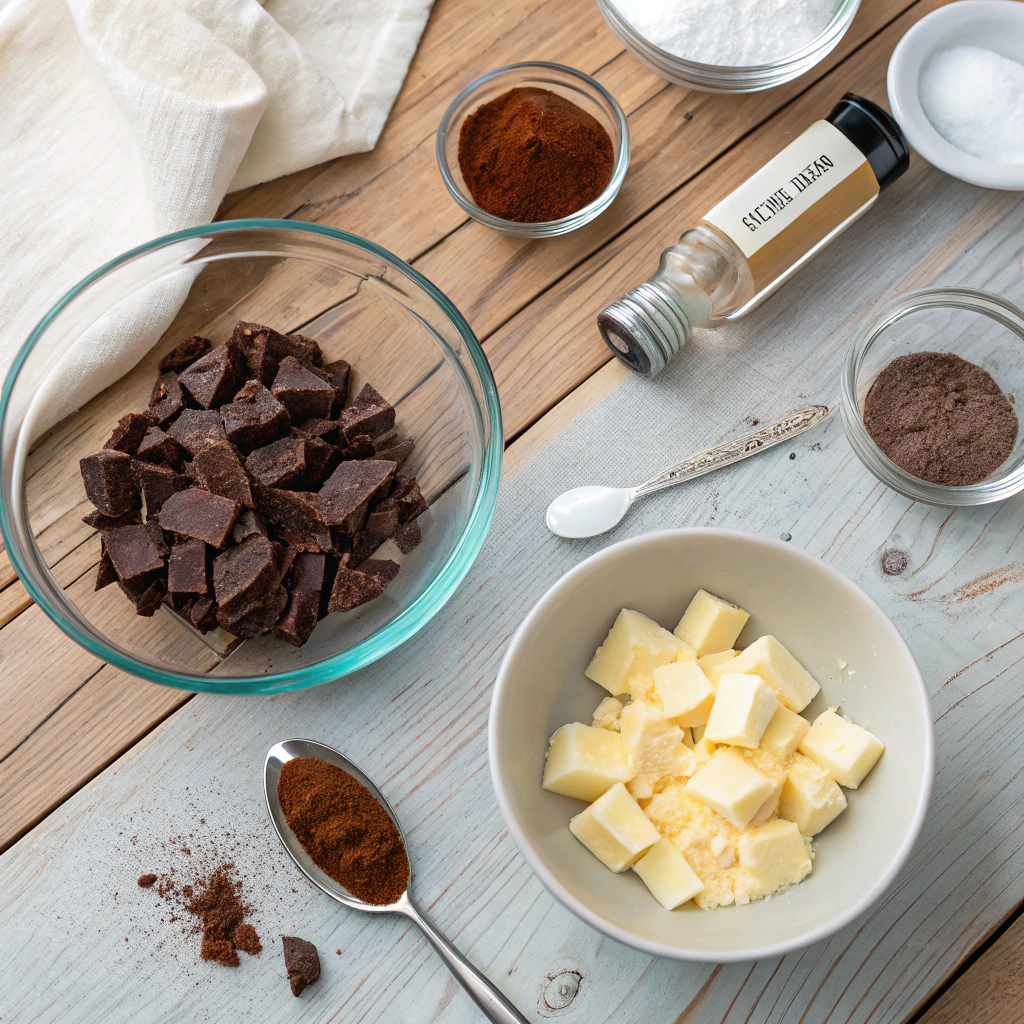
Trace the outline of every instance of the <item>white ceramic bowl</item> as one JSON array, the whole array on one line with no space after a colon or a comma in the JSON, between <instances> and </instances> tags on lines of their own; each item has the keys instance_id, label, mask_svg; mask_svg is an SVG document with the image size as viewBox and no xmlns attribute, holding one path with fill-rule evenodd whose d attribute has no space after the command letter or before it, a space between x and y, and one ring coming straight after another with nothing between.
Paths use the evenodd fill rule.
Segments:
<instances>
[{"instance_id":1,"label":"white ceramic bowl","mask_svg":"<svg viewBox=\"0 0 1024 1024\"><path fill-rule=\"evenodd\" d=\"M550 892L577 916L614 939L652 954L683 960L721 963L779 956L829 936L866 910L890 885L909 857L928 808L934 765L934 736L928 693L911 652L891 621L860 589L827 564L793 546L740 532L714 529L683 529L650 534L607 547L566 574L541 598L517 631L502 663L492 699L489 726L489 764L500 808L517 846ZM661 909L634 871L613 875L569 833L568 822L585 804L540 788L548 737L565 722L589 720L605 691L584 677L583 670L622 606L638 609L671 629L698 587L742 605L752 615L740 638L741 646L768 632L780 639L822 684L822 691L805 712L813 717L833 703L888 744L884 755L857 792L848 792L849 808L817 838L813 872L803 883L768 901L702 912L691 903L671 913ZM840 673L840 658L854 671Z\"/></svg>"},{"instance_id":2,"label":"white ceramic bowl","mask_svg":"<svg viewBox=\"0 0 1024 1024\"><path fill-rule=\"evenodd\" d=\"M984 187L1005 190L1024 190L1024 163L994 163L966 153L942 137L926 116L919 97L919 83L922 72L934 54L957 45L979 46L1024 64L1024 5L1016 0L960 0L932 12L915 24L903 37L895 49L888 67L887 90L893 114L914 149L932 165L966 182Z\"/></svg>"}]
</instances>

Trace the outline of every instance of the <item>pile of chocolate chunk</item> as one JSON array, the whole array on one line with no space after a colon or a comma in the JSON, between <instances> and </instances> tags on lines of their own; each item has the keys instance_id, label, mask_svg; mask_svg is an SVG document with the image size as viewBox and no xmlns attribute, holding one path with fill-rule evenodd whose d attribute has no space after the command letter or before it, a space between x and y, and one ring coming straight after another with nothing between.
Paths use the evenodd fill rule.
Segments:
<instances>
[{"instance_id":1,"label":"pile of chocolate chunk","mask_svg":"<svg viewBox=\"0 0 1024 1024\"><path fill-rule=\"evenodd\" d=\"M319 619L333 611L348 611L379 596L399 572L398 562L370 557L390 538L405 555L421 542L417 518L428 506L415 479L397 472L413 445L395 435L395 410L369 383L348 403L350 365L341 360L327 364L317 342L301 335L284 335L265 325L239 322L228 342L213 350L208 339L193 335L163 359L148 410L122 417L102 450L80 461L86 494L96 509L84 519L102 535L96 590L115 582L142 615L152 615L164 602L204 634L218 625L239 638L271 633L299 647L306 642Z\"/></svg>"}]
</instances>

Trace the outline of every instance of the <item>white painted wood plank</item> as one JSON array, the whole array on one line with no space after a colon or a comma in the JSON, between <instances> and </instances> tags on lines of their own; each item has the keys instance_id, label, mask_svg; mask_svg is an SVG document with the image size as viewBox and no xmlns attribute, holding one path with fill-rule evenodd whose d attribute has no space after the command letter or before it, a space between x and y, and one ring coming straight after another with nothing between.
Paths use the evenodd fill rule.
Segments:
<instances>
[{"instance_id":1,"label":"white painted wood plank","mask_svg":"<svg viewBox=\"0 0 1024 1024\"><path fill-rule=\"evenodd\" d=\"M1016 197L967 188L919 164L877 209L762 310L727 331L701 337L673 371L653 383L628 379L506 482L486 550L459 593L428 630L377 666L321 689L266 698L198 697L0 858L0 1005L10 1021L477 1021L479 1016L423 942L402 923L361 918L326 901L286 865L265 819L259 778L264 751L275 739L305 734L340 746L379 781L407 824L420 898L456 943L534 1020L556 1015L583 1022L756 1021L901 1021L989 928L1024 897L1023 699L1022 500L954 513L910 504L875 482L853 457L836 420L819 434L650 500L612 537L570 545L544 533L541 514L552 493L585 480L627 482L673 458L803 402L830 398L851 327L877 297L934 280L987 287L1023 302L1024 206ZM684 523L732 526L771 536L785 533L856 580L896 620L920 662L934 697L940 763L931 815L912 863L870 914L827 942L779 961L720 968L655 960L599 936L552 902L526 866L502 828L487 775L485 730L490 688L504 645L527 608L564 570L612 540ZM196 961L198 943L159 921L155 897L133 885L138 873L167 868L173 859L158 843L179 832L199 832L201 816L214 831L230 826L241 840L233 855L250 879L267 952L234 971ZM325 961L322 980L298 1001L288 991L274 937L283 931L316 941ZM908 566L898 577L882 572L882 554L895 547L907 554ZM639 404L662 432L634 437ZM576 971L581 978L575 998L560 1011L543 1002L571 990Z\"/></svg>"}]
</instances>

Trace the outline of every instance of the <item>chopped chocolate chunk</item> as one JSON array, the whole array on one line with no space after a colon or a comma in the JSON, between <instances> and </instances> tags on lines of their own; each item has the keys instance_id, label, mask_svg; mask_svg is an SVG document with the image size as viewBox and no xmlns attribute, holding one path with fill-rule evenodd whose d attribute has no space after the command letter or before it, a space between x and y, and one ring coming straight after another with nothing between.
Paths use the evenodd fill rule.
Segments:
<instances>
[{"instance_id":1,"label":"chopped chocolate chunk","mask_svg":"<svg viewBox=\"0 0 1024 1024\"><path fill-rule=\"evenodd\" d=\"M113 583L117 582L118 577L108 553L101 541L101 553L94 590L98 591Z\"/></svg>"},{"instance_id":2,"label":"chopped chocolate chunk","mask_svg":"<svg viewBox=\"0 0 1024 1024\"><path fill-rule=\"evenodd\" d=\"M347 442L341 452L341 459L346 460L356 460L371 459L377 457L372 437L365 435L358 435Z\"/></svg>"},{"instance_id":3,"label":"chopped chocolate chunk","mask_svg":"<svg viewBox=\"0 0 1024 1024\"><path fill-rule=\"evenodd\" d=\"M168 572L167 587L169 594L186 593L205 595L208 591L207 551L205 542L197 538L176 542L171 549L168 561Z\"/></svg>"},{"instance_id":4,"label":"chopped chocolate chunk","mask_svg":"<svg viewBox=\"0 0 1024 1024\"><path fill-rule=\"evenodd\" d=\"M240 352L235 345L227 343L198 359L179 374L180 383L204 409L216 408L230 400L245 380L245 376Z\"/></svg>"},{"instance_id":5,"label":"chopped chocolate chunk","mask_svg":"<svg viewBox=\"0 0 1024 1024\"><path fill-rule=\"evenodd\" d=\"M310 418L324 418L330 415L335 397L335 391L333 387L308 369L292 356L287 356L281 360L270 391L287 409L293 421L304 420Z\"/></svg>"},{"instance_id":6,"label":"chopped chocolate chunk","mask_svg":"<svg viewBox=\"0 0 1024 1024\"><path fill-rule=\"evenodd\" d=\"M129 413L120 419L104 446L105 449L111 449L135 455L151 424L149 418L141 414L135 413Z\"/></svg>"},{"instance_id":7,"label":"chopped chocolate chunk","mask_svg":"<svg viewBox=\"0 0 1024 1024\"><path fill-rule=\"evenodd\" d=\"M290 584L293 591L303 590L319 594L324 584L326 568L326 555L321 553L299 552L295 558L291 572Z\"/></svg>"},{"instance_id":8,"label":"chopped chocolate chunk","mask_svg":"<svg viewBox=\"0 0 1024 1024\"><path fill-rule=\"evenodd\" d=\"M337 442L340 423L335 419L313 418L304 420L292 428L292 434L310 439L314 438L321 439L329 443Z\"/></svg>"},{"instance_id":9,"label":"chopped chocolate chunk","mask_svg":"<svg viewBox=\"0 0 1024 1024\"><path fill-rule=\"evenodd\" d=\"M272 382L277 368L278 357L274 355L273 347L278 340L283 341L283 336L268 326L238 321L229 342L235 344L243 354L249 371L249 377L268 385Z\"/></svg>"},{"instance_id":10,"label":"chopped chocolate chunk","mask_svg":"<svg viewBox=\"0 0 1024 1024\"><path fill-rule=\"evenodd\" d=\"M160 607L166 595L166 584L163 578L156 578L147 588L138 599L136 603L136 610L138 615L146 617L152 617Z\"/></svg>"},{"instance_id":11,"label":"chopped chocolate chunk","mask_svg":"<svg viewBox=\"0 0 1024 1024\"><path fill-rule=\"evenodd\" d=\"M185 409L168 429L168 434L194 456L204 448L219 441L228 439L220 413L215 410L205 410Z\"/></svg>"},{"instance_id":12,"label":"chopped chocolate chunk","mask_svg":"<svg viewBox=\"0 0 1024 1024\"><path fill-rule=\"evenodd\" d=\"M392 538L402 554L409 554L422 542L422 531L417 521L413 520L399 527Z\"/></svg>"},{"instance_id":13,"label":"chopped chocolate chunk","mask_svg":"<svg viewBox=\"0 0 1024 1024\"><path fill-rule=\"evenodd\" d=\"M294 357L299 361L312 367L323 367L323 352L319 345L314 339L298 334L284 335L284 345L277 350L280 359L290 355Z\"/></svg>"},{"instance_id":14,"label":"chopped chocolate chunk","mask_svg":"<svg viewBox=\"0 0 1024 1024\"><path fill-rule=\"evenodd\" d=\"M245 467L250 476L264 486L286 488L296 483L304 476L306 470L305 439L288 436L263 447L256 449L246 457Z\"/></svg>"},{"instance_id":15,"label":"chopped chocolate chunk","mask_svg":"<svg viewBox=\"0 0 1024 1024\"><path fill-rule=\"evenodd\" d=\"M245 452L264 446L289 433L290 427L290 417L283 405L258 380L249 380L235 396L232 402L221 407L220 411L227 437Z\"/></svg>"},{"instance_id":16,"label":"chopped chocolate chunk","mask_svg":"<svg viewBox=\"0 0 1024 1024\"><path fill-rule=\"evenodd\" d=\"M101 512L110 516L118 516L140 506L140 495L131 470L132 458L130 454L112 449L104 449L80 460L80 468L87 496L94 506Z\"/></svg>"},{"instance_id":17,"label":"chopped chocolate chunk","mask_svg":"<svg viewBox=\"0 0 1024 1024\"><path fill-rule=\"evenodd\" d=\"M211 341L199 335L192 335L160 360L159 373L182 370L207 353L211 347Z\"/></svg>"},{"instance_id":18,"label":"chopped chocolate chunk","mask_svg":"<svg viewBox=\"0 0 1024 1024\"><path fill-rule=\"evenodd\" d=\"M324 586L326 570L326 554L303 552L296 555L290 578L291 591L287 608L275 627L275 635L289 643L299 647L305 644L317 622L321 594Z\"/></svg>"},{"instance_id":19,"label":"chopped chocolate chunk","mask_svg":"<svg viewBox=\"0 0 1024 1024\"><path fill-rule=\"evenodd\" d=\"M355 539L352 562L357 565L371 555L388 539L395 533L399 526L399 514L396 502L387 500L370 511L363 528Z\"/></svg>"},{"instance_id":20,"label":"chopped chocolate chunk","mask_svg":"<svg viewBox=\"0 0 1024 1024\"><path fill-rule=\"evenodd\" d=\"M215 598L219 607L218 621L222 621L220 613L240 615L246 614L259 604L280 582L280 574L274 544L262 535L253 535L235 547L230 548L215 558L213 562L213 581Z\"/></svg>"},{"instance_id":21,"label":"chopped chocolate chunk","mask_svg":"<svg viewBox=\"0 0 1024 1024\"><path fill-rule=\"evenodd\" d=\"M140 887L149 888L155 884L158 878L157 874L151 873L141 875L136 882Z\"/></svg>"},{"instance_id":22,"label":"chopped chocolate chunk","mask_svg":"<svg viewBox=\"0 0 1024 1024\"><path fill-rule=\"evenodd\" d=\"M371 385L365 384L352 404L343 410L341 416L341 428L347 438L362 434L366 434L375 437L393 429L395 425L395 409Z\"/></svg>"},{"instance_id":23,"label":"chopped chocolate chunk","mask_svg":"<svg viewBox=\"0 0 1024 1024\"><path fill-rule=\"evenodd\" d=\"M285 587L278 585L268 596L264 594L256 605L243 613L235 609L226 609L218 608L217 621L221 626L238 637L249 638L264 634L273 630L288 602L288 593Z\"/></svg>"},{"instance_id":24,"label":"chopped chocolate chunk","mask_svg":"<svg viewBox=\"0 0 1024 1024\"><path fill-rule=\"evenodd\" d=\"M136 457L143 461L156 464L165 464L176 470L181 469L185 456L185 450L178 442L159 427L151 425L147 431L136 452Z\"/></svg>"},{"instance_id":25,"label":"chopped chocolate chunk","mask_svg":"<svg viewBox=\"0 0 1024 1024\"><path fill-rule=\"evenodd\" d=\"M196 599L195 595L184 593L169 594L165 599L165 603L169 603L173 610L183 617L188 619L191 608Z\"/></svg>"},{"instance_id":26,"label":"chopped chocolate chunk","mask_svg":"<svg viewBox=\"0 0 1024 1024\"><path fill-rule=\"evenodd\" d=\"M390 584L399 573L401 567L391 559L368 559L358 567L358 571L375 579L380 585L382 591Z\"/></svg>"},{"instance_id":27,"label":"chopped chocolate chunk","mask_svg":"<svg viewBox=\"0 0 1024 1024\"><path fill-rule=\"evenodd\" d=\"M148 531L160 555L165 558L169 555L170 549L165 535L156 518L152 518L145 523L145 527Z\"/></svg>"},{"instance_id":28,"label":"chopped chocolate chunk","mask_svg":"<svg viewBox=\"0 0 1024 1024\"><path fill-rule=\"evenodd\" d=\"M231 536L233 526L241 507L236 502L196 487L172 494L164 503L159 516L161 526L182 535L202 540L216 548L223 548Z\"/></svg>"},{"instance_id":29,"label":"chopped chocolate chunk","mask_svg":"<svg viewBox=\"0 0 1024 1024\"><path fill-rule=\"evenodd\" d=\"M225 439L205 447L195 455L192 465L192 472L195 480L204 488L244 506L253 507L253 498L249 481L236 448L233 444Z\"/></svg>"},{"instance_id":30,"label":"chopped chocolate chunk","mask_svg":"<svg viewBox=\"0 0 1024 1024\"><path fill-rule=\"evenodd\" d=\"M318 490L341 461L341 453L340 449L318 438L305 438L305 450L306 470L302 479L302 488L306 490Z\"/></svg>"},{"instance_id":31,"label":"chopped chocolate chunk","mask_svg":"<svg viewBox=\"0 0 1024 1024\"><path fill-rule=\"evenodd\" d=\"M164 558L150 528L146 525L127 525L103 531L103 540L106 551L120 580L127 583L164 568Z\"/></svg>"},{"instance_id":32,"label":"chopped chocolate chunk","mask_svg":"<svg viewBox=\"0 0 1024 1024\"><path fill-rule=\"evenodd\" d=\"M282 936L285 966L293 996L299 996L308 985L318 980L320 973L320 962L316 946L303 939L292 936Z\"/></svg>"},{"instance_id":33,"label":"chopped chocolate chunk","mask_svg":"<svg viewBox=\"0 0 1024 1024\"><path fill-rule=\"evenodd\" d=\"M335 392L333 404L329 415L333 417L339 417L348 395L351 371L350 364L344 360L337 360L324 366L322 372L324 376Z\"/></svg>"},{"instance_id":34,"label":"chopped chocolate chunk","mask_svg":"<svg viewBox=\"0 0 1024 1024\"><path fill-rule=\"evenodd\" d=\"M393 494L398 504L400 522L405 524L428 510L429 506L424 497L415 478L397 478Z\"/></svg>"},{"instance_id":35,"label":"chopped chocolate chunk","mask_svg":"<svg viewBox=\"0 0 1024 1024\"><path fill-rule=\"evenodd\" d=\"M315 551L326 551L331 549L332 543L331 533L320 512L315 495L282 489L263 487L257 484L254 489L257 508L275 528L280 539L300 550Z\"/></svg>"},{"instance_id":36,"label":"chopped chocolate chunk","mask_svg":"<svg viewBox=\"0 0 1024 1024\"><path fill-rule=\"evenodd\" d=\"M382 492L390 483L397 467L392 462L371 459L367 460L342 462L323 485L317 495L317 503L323 518L328 524L341 526L352 535L361 528L371 500Z\"/></svg>"},{"instance_id":37,"label":"chopped chocolate chunk","mask_svg":"<svg viewBox=\"0 0 1024 1024\"><path fill-rule=\"evenodd\" d=\"M119 516L112 517L98 511L94 511L82 517L82 521L91 527L101 531L127 525L140 525L142 521L140 508L135 508Z\"/></svg>"},{"instance_id":38,"label":"chopped chocolate chunk","mask_svg":"<svg viewBox=\"0 0 1024 1024\"><path fill-rule=\"evenodd\" d=\"M375 449L375 457L395 462L400 467L412 452L415 444L411 439L399 440L395 439L386 444L381 444L378 438L374 443Z\"/></svg>"},{"instance_id":39,"label":"chopped chocolate chunk","mask_svg":"<svg viewBox=\"0 0 1024 1024\"><path fill-rule=\"evenodd\" d=\"M217 607L213 598L208 595L197 598L192 605L188 612L188 619L195 629L204 634L217 626L216 615Z\"/></svg>"},{"instance_id":40,"label":"chopped chocolate chunk","mask_svg":"<svg viewBox=\"0 0 1024 1024\"><path fill-rule=\"evenodd\" d=\"M176 492L187 489L190 485L189 478L164 465L153 465L135 460L132 466L132 470L144 498L147 516L152 516L159 513L166 499Z\"/></svg>"},{"instance_id":41,"label":"chopped chocolate chunk","mask_svg":"<svg viewBox=\"0 0 1024 1024\"><path fill-rule=\"evenodd\" d=\"M265 517L260 513L251 508L244 508L236 521L233 530L233 536L236 543L240 543L249 536L258 534L266 536L268 532L268 526Z\"/></svg>"},{"instance_id":42,"label":"chopped chocolate chunk","mask_svg":"<svg viewBox=\"0 0 1024 1024\"><path fill-rule=\"evenodd\" d=\"M176 373L168 372L159 376L154 387L147 413L152 422L160 426L164 426L185 407L185 400L184 393Z\"/></svg>"},{"instance_id":43,"label":"chopped chocolate chunk","mask_svg":"<svg viewBox=\"0 0 1024 1024\"><path fill-rule=\"evenodd\" d=\"M382 594L386 585L378 577L340 565L334 580L328 606L328 612L351 610L374 599Z\"/></svg>"}]
</instances>

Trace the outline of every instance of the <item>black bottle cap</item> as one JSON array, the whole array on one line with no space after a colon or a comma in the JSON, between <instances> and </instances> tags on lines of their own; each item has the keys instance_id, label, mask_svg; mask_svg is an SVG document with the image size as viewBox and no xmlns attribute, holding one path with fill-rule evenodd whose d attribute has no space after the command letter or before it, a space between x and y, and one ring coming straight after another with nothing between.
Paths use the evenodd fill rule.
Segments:
<instances>
[{"instance_id":1,"label":"black bottle cap","mask_svg":"<svg viewBox=\"0 0 1024 1024\"><path fill-rule=\"evenodd\" d=\"M827 120L846 136L865 155L882 191L905 172L909 165L909 145L899 126L889 113L872 101L848 92L833 109Z\"/></svg>"}]
</instances>

